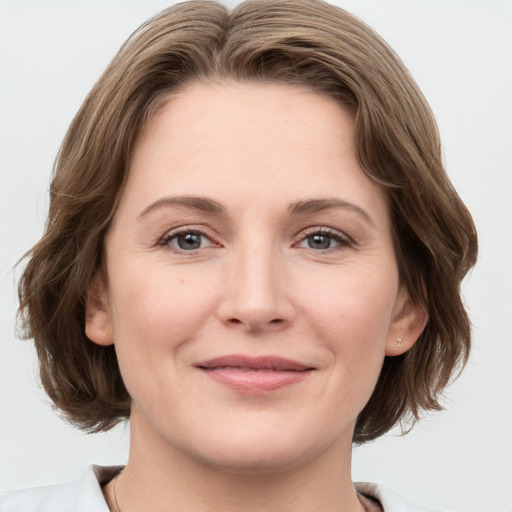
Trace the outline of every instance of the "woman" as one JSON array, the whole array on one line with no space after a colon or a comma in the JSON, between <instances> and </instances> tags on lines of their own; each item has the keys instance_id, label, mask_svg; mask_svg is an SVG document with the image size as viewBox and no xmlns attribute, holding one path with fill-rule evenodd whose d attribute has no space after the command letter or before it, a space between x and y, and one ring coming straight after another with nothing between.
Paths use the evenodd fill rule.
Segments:
<instances>
[{"instance_id":1,"label":"woman","mask_svg":"<svg viewBox=\"0 0 512 512\"><path fill-rule=\"evenodd\" d=\"M89 432L107 430L123 419L130 418L132 446L126 468L92 468L78 484L3 494L0 510L234 510L418 510L375 484L353 486L350 474L350 446L378 438L405 417L419 418L420 411L439 408L438 395L467 358L470 341L469 322L460 297L459 284L476 259L476 236L472 220L444 173L435 123L426 102L399 59L373 31L348 13L318 1L246 2L231 12L213 2L191 2L172 7L147 23L127 41L88 96L72 124L61 148L51 189L51 202L46 234L31 252L20 286L21 310L28 335L34 338L39 355L42 382L51 399L70 421Z\"/></svg>"}]
</instances>

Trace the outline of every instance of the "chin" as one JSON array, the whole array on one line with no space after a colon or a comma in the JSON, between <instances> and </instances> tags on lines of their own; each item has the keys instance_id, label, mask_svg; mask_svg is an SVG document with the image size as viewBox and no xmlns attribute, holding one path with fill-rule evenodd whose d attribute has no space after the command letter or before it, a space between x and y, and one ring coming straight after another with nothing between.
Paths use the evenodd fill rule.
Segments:
<instances>
[{"instance_id":1,"label":"chin","mask_svg":"<svg viewBox=\"0 0 512 512\"><path fill-rule=\"evenodd\" d=\"M297 450L287 452L283 450L279 451L262 450L261 447L257 450L253 450L241 449L243 450L232 449L226 450L222 453L214 453L202 454L202 462L215 469L228 473L254 475L261 475L277 473L289 470L300 465L303 461L309 459L302 454L296 452Z\"/></svg>"},{"instance_id":2,"label":"chin","mask_svg":"<svg viewBox=\"0 0 512 512\"><path fill-rule=\"evenodd\" d=\"M210 467L230 473L261 475L286 471L299 466L305 462L320 456L328 447L332 446L332 442L319 443L318 439L314 440L303 432L292 432L281 429L274 429L266 432L260 426L253 429L239 429L234 436L232 431L226 437L211 439L208 443L194 444L195 457Z\"/></svg>"}]
</instances>

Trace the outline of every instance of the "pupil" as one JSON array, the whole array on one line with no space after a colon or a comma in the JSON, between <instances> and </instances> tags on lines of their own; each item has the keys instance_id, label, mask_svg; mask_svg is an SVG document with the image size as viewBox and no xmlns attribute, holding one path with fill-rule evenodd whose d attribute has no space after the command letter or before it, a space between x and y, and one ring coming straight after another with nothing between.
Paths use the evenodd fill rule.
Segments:
<instances>
[{"instance_id":1,"label":"pupil","mask_svg":"<svg viewBox=\"0 0 512 512\"><path fill-rule=\"evenodd\" d=\"M309 245L311 248L320 249L328 249L330 246L330 240L327 236L317 234L310 237L309 241Z\"/></svg>"},{"instance_id":2,"label":"pupil","mask_svg":"<svg viewBox=\"0 0 512 512\"><path fill-rule=\"evenodd\" d=\"M199 248L201 244L200 236L193 233L189 233L178 237L178 244L181 249L187 250L191 250Z\"/></svg>"}]
</instances>

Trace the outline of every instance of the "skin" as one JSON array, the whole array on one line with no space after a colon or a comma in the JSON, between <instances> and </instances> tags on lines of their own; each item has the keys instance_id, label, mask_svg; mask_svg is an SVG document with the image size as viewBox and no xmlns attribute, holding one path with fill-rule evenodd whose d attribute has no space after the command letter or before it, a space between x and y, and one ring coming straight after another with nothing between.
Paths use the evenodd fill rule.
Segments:
<instances>
[{"instance_id":1,"label":"skin","mask_svg":"<svg viewBox=\"0 0 512 512\"><path fill-rule=\"evenodd\" d=\"M117 484L117 496L122 512L141 510L306 511L361 510L350 476L351 443L356 417L371 396L385 355L395 356L411 348L425 325L426 313L411 304L406 292L400 288L385 194L364 175L356 156L353 113L333 100L302 88L286 85L225 83L192 84L173 97L144 128L136 144L127 185L106 240L106 270L96 275L88 295L86 333L95 344L115 345L123 378L132 398L130 459ZM195 367L199 361L228 354L271 355L292 359L314 368L302 381L268 393L251 395L217 383ZM104 491L113 511L112 483ZM214 202L220 211L204 210L206 202Z\"/></svg>"}]
</instances>

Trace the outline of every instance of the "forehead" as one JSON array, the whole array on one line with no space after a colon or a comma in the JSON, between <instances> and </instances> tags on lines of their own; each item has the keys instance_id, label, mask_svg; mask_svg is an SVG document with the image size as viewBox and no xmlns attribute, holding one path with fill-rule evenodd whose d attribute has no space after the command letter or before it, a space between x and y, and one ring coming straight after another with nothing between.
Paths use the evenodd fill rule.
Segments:
<instances>
[{"instance_id":1,"label":"forehead","mask_svg":"<svg viewBox=\"0 0 512 512\"><path fill-rule=\"evenodd\" d=\"M211 84L193 83L172 97L154 116L143 129L135 146L127 187L124 195L137 200L141 209L158 194L210 196L221 203L230 200L251 198L261 206L275 205L276 201L291 202L310 196L320 197L335 196L349 199L354 198L368 206L385 206L384 194L366 176L359 165L354 139L354 116L352 111L331 98L298 86L270 84L215 83Z\"/></svg>"},{"instance_id":2,"label":"forehead","mask_svg":"<svg viewBox=\"0 0 512 512\"><path fill-rule=\"evenodd\" d=\"M229 154L231 159L240 148L247 154L246 162L251 157L274 159L285 156L289 148L304 153L319 150L338 153L354 151L353 129L354 117L351 111L331 98L298 86L262 83L231 83L193 83L177 93L161 107L145 126L140 135L135 148L134 168L139 157L147 158L149 153L154 151L156 145L165 144L170 152L199 159L207 153L221 156ZM261 150L275 149L270 155Z\"/></svg>"}]
</instances>

